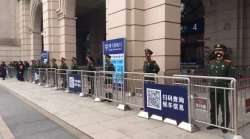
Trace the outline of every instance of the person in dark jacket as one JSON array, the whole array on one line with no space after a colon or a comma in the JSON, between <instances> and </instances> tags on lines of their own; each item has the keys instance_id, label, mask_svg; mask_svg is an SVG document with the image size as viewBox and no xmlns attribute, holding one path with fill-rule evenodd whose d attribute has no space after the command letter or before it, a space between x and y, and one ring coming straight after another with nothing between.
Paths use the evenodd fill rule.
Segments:
<instances>
[{"instance_id":1,"label":"person in dark jacket","mask_svg":"<svg viewBox=\"0 0 250 139\"><path fill-rule=\"evenodd\" d=\"M95 74L91 71L95 71L96 70L95 65L95 61L91 56L87 56L86 58L87 62L87 70L91 73L88 73L89 90L89 95L93 95L94 93L94 88Z\"/></svg>"},{"instance_id":2,"label":"person in dark jacket","mask_svg":"<svg viewBox=\"0 0 250 139\"><path fill-rule=\"evenodd\" d=\"M3 79L4 81L6 77L7 72L6 74L7 68L5 62L2 62L2 63L0 67L1 75Z\"/></svg>"},{"instance_id":3,"label":"person in dark jacket","mask_svg":"<svg viewBox=\"0 0 250 139\"><path fill-rule=\"evenodd\" d=\"M105 71L114 72L115 70L115 68L111 61L111 56L109 55L105 55ZM111 73L107 73L106 76L105 82L106 88L112 88L113 83L112 79L113 80L112 78L113 74ZM106 95L105 93L106 98L112 99L113 97L113 96L112 92L106 92Z\"/></svg>"},{"instance_id":4,"label":"person in dark jacket","mask_svg":"<svg viewBox=\"0 0 250 139\"><path fill-rule=\"evenodd\" d=\"M67 80L66 76L67 72L66 69L67 71L68 67L66 63L66 59L65 58L61 58L61 62L60 69L61 69L60 74L61 72L62 86L65 90L67 86Z\"/></svg>"},{"instance_id":5,"label":"person in dark jacket","mask_svg":"<svg viewBox=\"0 0 250 139\"><path fill-rule=\"evenodd\" d=\"M24 81L24 76L25 66L21 60L18 65L18 80L23 81Z\"/></svg>"}]
</instances>

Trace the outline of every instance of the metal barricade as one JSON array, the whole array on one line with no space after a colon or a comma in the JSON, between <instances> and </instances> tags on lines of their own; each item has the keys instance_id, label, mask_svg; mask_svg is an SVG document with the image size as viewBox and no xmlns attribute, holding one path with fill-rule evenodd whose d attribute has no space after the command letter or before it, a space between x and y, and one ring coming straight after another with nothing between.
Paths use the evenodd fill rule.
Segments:
<instances>
[{"instance_id":1,"label":"metal barricade","mask_svg":"<svg viewBox=\"0 0 250 139\"><path fill-rule=\"evenodd\" d=\"M47 81L47 68L40 68L38 69L39 79L39 85L42 85L40 86L45 85L46 85Z\"/></svg>"},{"instance_id":2,"label":"metal barricade","mask_svg":"<svg viewBox=\"0 0 250 139\"><path fill-rule=\"evenodd\" d=\"M14 67L7 67L7 77L12 78L16 78L17 74L16 68Z\"/></svg>"},{"instance_id":3,"label":"metal barricade","mask_svg":"<svg viewBox=\"0 0 250 139\"><path fill-rule=\"evenodd\" d=\"M149 73L133 72L125 72L124 75L124 91L123 89L124 95L124 103L127 105L135 107L142 108L144 107L144 82L156 82L157 78L156 77L157 75L153 73ZM144 77L146 76L152 76L150 77Z\"/></svg>"},{"instance_id":4,"label":"metal barricade","mask_svg":"<svg viewBox=\"0 0 250 139\"><path fill-rule=\"evenodd\" d=\"M97 94L97 90L100 90L100 83L101 82L97 81L97 75L100 75L95 71L82 71L81 74L81 82L82 92L81 96L90 96L98 98Z\"/></svg>"},{"instance_id":5,"label":"metal barricade","mask_svg":"<svg viewBox=\"0 0 250 139\"><path fill-rule=\"evenodd\" d=\"M37 68L30 68L30 79L31 77L30 81L35 84L39 83L39 77L40 79L39 74L39 69Z\"/></svg>"},{"instance_id":6,"label":"metal barricade","mask_svg":"<svg viewBox=\"0 0 250 139\"><path fill-rule=\"evenodd\" d=\"M237 113L237 105L236 80L233 78L223 77L203 76L181 75L173 75L179 77L185 77L190 78L190 89L192 98L191 102L192 104L191 108L192 112L192 118L196 123L208 125L213 128L215 127L219 128L223 130L223 132L231 131L235 133L235 135L238 134L237 125L238 118ZM219 110L220 107L221 113Z\"/></svg>"},{"instance_id":7,"label":"metal barricade","mask_svg":"<svg viewBox=\"0 0 250 139\"><path fill-rule=\"evenodd\" d=\"M82 80L81 78L82 70L67 70L66 73L67 73L66 77L67 87L66 85L66 90L67 92L76 93L80 93L82 90L81 85Z\"/></svg>"},{"instance_id":8,"label":"metal barricade","mask_svg":"<svg viewBox=\"0 0 250 139\"><path fill-rule=\"evenodd\" d=\"M57 74L56 79L57 79L56 84L57 89L63 89L64 90L68 88L68 82L67 81L68 77L66 76L68 76L67 71L67 69L57 69L56 72L56 76Z\"/></svg>"},{"instance_id":9,"label":"metal barricade","mask_svg":"<svg viewBox=\"0 0 250 139\"><path fill-rule=\"evenodd\" d=\"M99 87L96 88L100 88L100 93L98 90L98 97L105 100L110 101L116 102L121 104L123 100L123 91L124 87L122 83L118 82L118 80L120 80L116 75L115 77L115 72L105 71L100 71L100 72L97 78L100 78L98 79L100 82Z\"/></svg>"},{"instance_id":10,"label":"metal barricade","mask_svg":"<svg viewBox=\"0 0 250 139\"><path fill-rule=\"evenodd\" d=\"M47 82L46 83L47 87L56 87L57 85L56 86L57 78L56 73L57 75L56 70L55 68L48 68L47 71L46 75L47 77Z\"/></svg>"},{"instance_id":11,"label":"metal barricade","mask_svg":"<svg viewBox=\"0 0 250 139\"><path fill-rule=\"evenodd\" d=\"M237 127L239 131L240 131L247 127L248 126L249 128L250 118L250 92L249 94L250 88L250 78L248 77L246 78L242 78L237 80L237 93L238 107L237 105L238 111L238 119L237 124L238 122L238 127Z\"/></svg>"}]
</instances>

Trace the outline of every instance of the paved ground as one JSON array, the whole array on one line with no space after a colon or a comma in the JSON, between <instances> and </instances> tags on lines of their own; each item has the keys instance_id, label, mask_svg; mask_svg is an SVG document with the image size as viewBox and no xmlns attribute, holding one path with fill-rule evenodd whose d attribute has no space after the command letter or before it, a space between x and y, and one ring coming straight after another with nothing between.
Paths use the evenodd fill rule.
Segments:
<instances>
[{"instance_id":1,"label":"paved ground","mask_svg":"<svg viewBox=\"0 0 250 139\"><path fill-rule=\"evenodd\" d=\"M10 91L10 90L3 88L5 87L0 86L0 116L1 114L3 120L6 124L16 139L76 139L77 137L70 133L60 126L37 111L27 104L23 102L13 95Z\"/></svg>"},{"instance_id":2,"label":"paved ground","mask_svg":"<svg viewBox=\"0 0 250 139\"><path fill-rule=\"evenodd\" d=\"M222 134L221 130L216 130L208 131L204 129L194 133L189 133L178 128L177 127L153 120L149 120L137 117L138 111L126 111L126 112L118 110L114 106L107 103L95 103L92 98L81 98L74 94L65 93L48 88L41 87L30 83L18 82L14 80L8 80L4 81L0 80L0 85L4 86L14 92L25 100L30 102L45 110L64 121L78 129L97 139L140 139L138 138L145 139L194 139L198 138L205 139L223 139L230 134Z\"/></svg>"}]
</instances>

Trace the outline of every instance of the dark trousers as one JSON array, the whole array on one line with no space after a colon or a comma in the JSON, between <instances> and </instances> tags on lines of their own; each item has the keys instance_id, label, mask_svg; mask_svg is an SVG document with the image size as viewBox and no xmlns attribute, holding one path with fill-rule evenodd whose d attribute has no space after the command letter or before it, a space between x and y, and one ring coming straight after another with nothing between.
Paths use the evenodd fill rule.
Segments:
<instances>
[{"instance_id":1,"label":"dark trousers","mask_svg":"<svg viewBox=\"0 0 250 139\"><path fill-rule=\"evenodd\" d=\"M62 88L66 89L67 87L67 80L66 75L61 75L62 83Z\"/></svg>"},{"instance_id":2,"label":"dark trousers","mask_svg":"<svg viewBox=\"0 0 250 139\"><path fill-rule=\"evenodd\" d=\"M221 107L222 115L222 126L227 127L229 126L230 118L229 99L228 101L228 91L221 89L211 89L210 92L210 104L211 102L210 116L211 124L216 124L216 119L217 121L218 119L219 107ZM216 109L217 110L217 120L216 118ZM216 105L217 102L217 107Z\"/></svg>"}]
</instances>

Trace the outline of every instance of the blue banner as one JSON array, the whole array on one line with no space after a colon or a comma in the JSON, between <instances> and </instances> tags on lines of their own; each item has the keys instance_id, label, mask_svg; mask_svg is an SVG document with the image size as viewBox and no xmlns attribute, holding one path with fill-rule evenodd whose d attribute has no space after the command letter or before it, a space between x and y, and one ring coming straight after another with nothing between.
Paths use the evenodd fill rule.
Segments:
<instances>
[{"instance_id":1,"label":"blue banner","mask_svg":"<svg viewBox=\"0 0 250 139\"><path fill-rule=\"evenodd\" d=\"M113 81L114 83L123 84L123 74L125 70L125 39L123 38L118 38L120 39L108 40L103 42L103 54L104 56L108 54L109 55L111 56L111 61L115 68L115 73L116 71L114 78L113 76ZM104 70L105 68L105 58L103 58L104 60Z\"/></svg>"},{"instance_id":2,"label":"blue banner","mask_svg":"<svg viewBox=\"0 0 250 139\"><path fill-rule=\"evenodd\" d=\"M81 78L80 74L70 74L69 77L68 81L69 79L69 90L72 92L81 92L81 86L82 86L81 82Z\"/></svg>"},{"instance_id":3,"label":"blue banner","mask_svg":"<svg viewBox=\"0 0 250 139\"><path fill-rule=\"evenodd\" d=\"M49 61L49 52L48 51L44 51L41 53L40 60L45 64L47 64Z\"/></svg>"},{"instance_id":4,"label":"blue banner","mask_svg":"<svg viewBox=\"0 0 250 139\"><path fill-rule=\"evenodd\" d=\"M144 86L144 107L145 111L149 113L150 115L154 114L155 115L161 116L164 118L169 118L177 121L177 123L184 122L188 122L188 99L187 88L182 86L172 85L163 85L159 84L145 83Z\"/></svg>"},{"instance_id":5,"label":"blue banner","mask_svg":"<svg viewBox=\"0 0 250 139\"><path fill-rule=\"evenodd\" d=\"M124 51L125 39L123 38L118 38L120 39L108 40L103 42L103 53L104 55L109 54L109 55L114 54L123 54L126 52Z\"/></svg>"}]
</instances>

